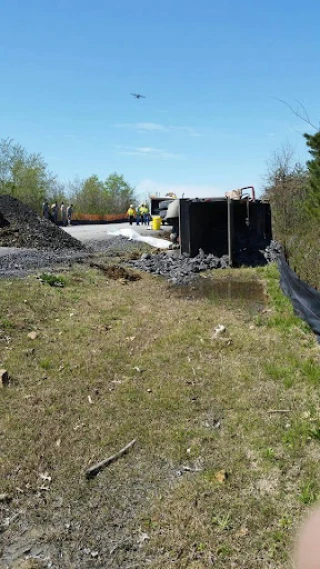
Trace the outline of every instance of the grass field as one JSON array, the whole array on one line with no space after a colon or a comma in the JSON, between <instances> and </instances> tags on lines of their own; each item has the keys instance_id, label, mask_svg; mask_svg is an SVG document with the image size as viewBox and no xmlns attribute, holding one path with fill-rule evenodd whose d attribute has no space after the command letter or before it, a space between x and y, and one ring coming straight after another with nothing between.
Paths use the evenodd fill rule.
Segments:
<instances>
[{"instance_id":1,"label":"grass field","mask_svg":"<svg viewBox=\"0 0 320 569\"><path fill-rule=\"evenodd\" d=\"M149 567L153 569L186 568L289 568L292 545L298 522L320 495L319 348L310 330L294 316L290 305L279 290L277 269L274 265L261 269L217 270L212 273L215 280L222 280L231 293L223 298L211 288L210 273L199 289L176 290L163 280L144 274L139 281L113 280L97 269L81 266L60 274L62 287L51 287L48 278L42 282L34 276L21 280L0 280L0 367L8 370L12 384L0 391L0 492L8 495L0 506L10 521L3 532L2 555L8 566L15 567L11 546L21 541L23 523L31 540L59 567ZM85 477L85 468L119 450L132 439L138 440L128 453L89 482ZM233 298L233 281L241 283L242 298ZM46 567L43 553L38 554L37 566ZM227 329L216 337L215 328L221 324ZM34 340L27 336L34 330Z\"/></svg>"}]
</instances>

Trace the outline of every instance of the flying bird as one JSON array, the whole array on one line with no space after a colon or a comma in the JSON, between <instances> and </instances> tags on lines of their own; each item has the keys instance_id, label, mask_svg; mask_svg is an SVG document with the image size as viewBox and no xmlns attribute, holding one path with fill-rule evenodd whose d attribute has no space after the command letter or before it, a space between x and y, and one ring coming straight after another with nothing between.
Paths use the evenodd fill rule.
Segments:
<instances>
[{"instance_id":1,"label":"flying bird","mask_svg":"<svg viewBox=\"0 0 320 569\"><path fill-rule=\"evenodd\" d=\"M146 98L146 97L138 93L139 94L133 93L130 94L137 99Z\"/></svg>"}]
</instances>

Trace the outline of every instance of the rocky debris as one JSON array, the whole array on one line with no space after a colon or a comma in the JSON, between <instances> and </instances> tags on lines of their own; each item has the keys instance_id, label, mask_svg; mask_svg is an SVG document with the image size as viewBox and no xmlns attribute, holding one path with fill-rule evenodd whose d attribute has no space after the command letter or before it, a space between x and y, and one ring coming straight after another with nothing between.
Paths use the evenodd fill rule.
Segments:
<instances>
[{"instance_id":1,"label":"rocky debris","mask_svg":"<svg viewBox=\"0 0 320 569\"><path fill-rule=\"evenodd\" d=\"M31 271L42 269L50 270L54 265L64 265L71 266L71 263L80 262L90 254L86 251L77 251L65 249L61 251L55 251L4 247L0 247L0 277L24 277Z\"/></svg>"},{"instance_id":2,"label":"rocky debris","mask_svg":"<svg viewBox=\"0 0 320 569\"><path fill-rule=\"evenodd\" d=\"M0 246L11 247L24 247L36 249L44 249L57 251L66 250L80 251L86 249L82 243L48 220L41 217L28 206L24 204L19 200L8 195L0 195Z\"/></svg>"},{"instance_id":3,"label":"rocky debris","mask_svg":"<svg viewBox=\"0 0 320 569\"><path fill-rule=\"evenodd\" d=\"M8 371L4 369L0 369L0 385L1 387L5 387L9 385L9 376Z\"/></svg>"},{"instance_id":4,"label":"rocky debris","mask_svg":"<svg viewBox=\"0 0 320 569\"><path fill-rule=\"evenodd\" d=\"M229 265L229 260L227 255L219 258L212 254L205 254L201 249L199 253L196 257L191 258L185 254L170 254L163 252L156 254L144 253L139 260L131 260L127 263L137 268L166 278L174 284L186 284L195 277L197 273L211 269L222 268L227 268Z\"/></svg>"},{"instance_id":5,"label":"rocky debris","mask_svg":"<svg viewBox=\"0 0 320 569\"><path fill-rule=\"evenodd\" d=\"M265 248L264 252L264 256L267 262L269 263L278 261L283 251L280 243L274 240L270 241L270 245Z\"/></svg>"},{"instance_id":6,"label":"rocky debris","mask_svg":"<svg viewBox=\"0 0 320 569\"><path fill-rule=\"evenodd\" d=\"M34 331L30 331L32 332L29 332L27 336L29 339L34 340L38 337L38 333Z\"/></svg>"},{"instance_id":7,"label":"rocky debris","mask_svg":"<svg viewBox=\"0 0 320 569\"><path fill-rule=\"evenodd\" d=\"M220 338L220 336L226 332L226 327L220 324L219 324L214 330L212 337L212 339L216 339Z\"/></svg>"},{"instance_id":8,"label":"rocky debris","mask_svg":"<svg viewBox=\"0 0 320 569\"><path fill-rule=\"evenodd\" d=\"M225 269L230 266L228 254L218 257L211 253L207 254L200 248L198 255L191 258L186 254L180 255L178 251L169 251L153 254L149 253L145 253L137 260L131 260L127 263L141 270L160 275L166 278L174 284L186 284L195 277L196 274L202 271L219 268ZM244 243L237 242L236 250L237 252L233 257L233 266L260 266L275 260L279 257L281 250L281 245L273 240L266 248L266 242L264 241L251 247Z\"/></svg>"}]
</instances>

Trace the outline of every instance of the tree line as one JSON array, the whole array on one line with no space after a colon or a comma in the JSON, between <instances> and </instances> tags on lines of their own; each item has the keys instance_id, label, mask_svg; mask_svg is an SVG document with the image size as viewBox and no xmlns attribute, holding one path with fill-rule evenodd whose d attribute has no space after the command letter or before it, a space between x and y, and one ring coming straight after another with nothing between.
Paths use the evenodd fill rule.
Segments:
<instances>
[{"instance_id":1,"label":"tree line","mask_svg":"<svg viewBox=\"0 0 320 569\"><path fill-rule=\"evenodd\" d=\"M292 267L302 279L308 282L316 288L319 288L320 261L319 250L319 245L320 230L319 226L320 216L320 131L314 127L317 132L304 134L310 157L306 164L302 164L294 160L294 153L289 145L274 153L269 162L266 182L263 196L269 200L271 205L274 238L281 242Z\"/></svg>"},{"instance_id":2,"label":"tree line","mask_svg":"<svg viewBox=\"0 0 320 569\"><path fill-rule=\"evenodd\" d=\"M282 243L291 265L302 278L317 288L320 274L320 258L318 246L320 233L320 131L307 119L306 121L316 132L303 134L311 157L305 165L294 160L294 153L290 147L285 147L274 153L269 162L263 196L271 202L274 237ZM49 169L41 154L30 153L20 145L9 139L1 139L0 144L0 194L10 194L32 207L35 211L40 212L45 199L51 203L56 202L73 203L75 212L99 215L125 213L131 203L136 204L137 200L134 188L126 181L122 175L115 172L110 174L104 181L95 174L85 179L76 179L66 184L61 182Z\"/></svg>"},{"instance_id":3,"label":"tree line","mask_svg":"<svg viewBox=\"0 0 320 569\"><path fill-rule=\"evenodd\" d=\"M99 215L125 213L131 203L136 203L135 189L126 181L122 175L115 172L111 173L106 179L102 181L96 174L84 179L77 178L69 183L62 183L57 176L50 172L46 163L41 154L28 152L24 147L10 139L1 139L0 144L0 194L8 194L19 199L31 207L37 212L41 211L42 203L47 200L51 203L72 202L76 212Z\"/></svg>"}]
</instances>

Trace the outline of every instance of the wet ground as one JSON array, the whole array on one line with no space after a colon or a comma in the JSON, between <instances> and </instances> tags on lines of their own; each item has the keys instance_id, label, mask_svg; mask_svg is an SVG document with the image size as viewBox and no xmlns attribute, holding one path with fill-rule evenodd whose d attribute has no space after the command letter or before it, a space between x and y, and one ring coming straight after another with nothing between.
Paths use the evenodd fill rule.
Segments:
<instances>
[{"instance_id":1,"label":"wet ground","mask_svg":"<svg viewBox=\"0 0 320 569\"><path fill-rule=\"evenodd\" d=\"M250 311L258 311L264 307L267 299L263 284L262 282L256 279L246 280L240 280L235 277L224 278L215 280L213 277L201 276L194 280L190 285L179 287L172 287L172 289L179 297L191 300L202 298L207 298L213 302L223 301L224 305L229 304L235 306L250 307Z\"/></svg>"}]
</instances>

